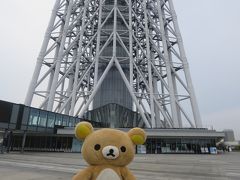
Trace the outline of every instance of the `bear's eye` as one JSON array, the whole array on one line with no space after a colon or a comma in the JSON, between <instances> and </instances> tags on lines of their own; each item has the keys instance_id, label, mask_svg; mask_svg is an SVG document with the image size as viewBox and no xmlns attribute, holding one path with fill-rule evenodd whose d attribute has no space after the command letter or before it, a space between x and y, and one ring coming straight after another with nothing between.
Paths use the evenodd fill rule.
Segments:
<instances>
[{"instance_id":1,"label":"bear's eye","mask_svg":"<svg viewBox=\"0 0 240 180\"><path fill-rule=\"evenodd\" d=\"M96 144L94 147L94 149L98 151L101 147L99 144Z\"/></svg>"},{"instance_id":2,"label":"bear's eye","mask_svg":"<svg viewBox=\"0 0 240 180\"><path fill-rule=\"evenodd\" d=\"M122 152L125 152L126 151L126 147L124 146L123 146L120 148Z\"/></svg>"}]
</instances>

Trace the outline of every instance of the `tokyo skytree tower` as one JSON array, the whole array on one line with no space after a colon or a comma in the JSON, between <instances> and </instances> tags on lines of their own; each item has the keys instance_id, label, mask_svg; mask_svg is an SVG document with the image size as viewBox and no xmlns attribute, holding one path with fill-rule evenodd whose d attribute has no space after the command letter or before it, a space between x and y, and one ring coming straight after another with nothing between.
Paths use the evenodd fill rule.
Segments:
<instances>
[{"instance_id":1,"label":"tokyo skytree tower","mask_svg":"<svg viewBox=\"0 0 240 180\"><path fill-rule=\"evenodd\" d=\"M89 112L99 109L101 116L107 117L111 108L102 108L112 104L119 106L119 112L114 111L115 115L131 111L140 117L140 121L133 126L142 126L148 128L180 128L184 127L201 128L202 124L183 44L172 0L56 0L37 61L33 76L31 81L25 101L25 105L32 105L42 109L72 116L84 117Z\"/></svg>"}]
</instances>

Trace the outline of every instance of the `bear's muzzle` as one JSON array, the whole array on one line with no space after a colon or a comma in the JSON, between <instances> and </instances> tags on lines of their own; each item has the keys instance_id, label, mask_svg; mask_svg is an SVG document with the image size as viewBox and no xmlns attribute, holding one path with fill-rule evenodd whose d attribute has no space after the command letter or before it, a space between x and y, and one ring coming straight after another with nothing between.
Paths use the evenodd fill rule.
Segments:
<instances>
[{"instance_id":1,"label":"bear's muzzle","mask_svg":"<svg viewBox=\"0 0 240 180\"><path fill-rule=\"evenodd\" d=\"M119 151L117 147L116 146L112 146L110 145L108 146L107 146L102 149L102 153L105 159L110 159L110 160L118 158L119 154Z\"/></svg>"}]
</instances>

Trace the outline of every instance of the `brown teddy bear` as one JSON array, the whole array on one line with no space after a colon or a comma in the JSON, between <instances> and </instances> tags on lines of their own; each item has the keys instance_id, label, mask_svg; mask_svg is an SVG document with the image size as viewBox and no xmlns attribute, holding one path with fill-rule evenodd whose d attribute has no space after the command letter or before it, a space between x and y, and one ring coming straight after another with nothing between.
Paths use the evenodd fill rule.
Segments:
<instances>
[{"instance_id":1,"label":"brown teddy bear","mask_svg":"<svg viewBox=\"0 0 240 180\"><path fill-rule=\"evenodd\" d=\"M119 130L106 128L95 131L90 123L86 122L80 122L75 129L75 134L78 139L84 140L82 148L82 153L83 157L90 166L81 171L74 176L72 180L136 180L135 176L132 174L126 166L133 160L135 152L135 145L143 144L146 139L146 135L144 131L140 128L133 128L127 133Z\"/></svg>"}]
</instances>

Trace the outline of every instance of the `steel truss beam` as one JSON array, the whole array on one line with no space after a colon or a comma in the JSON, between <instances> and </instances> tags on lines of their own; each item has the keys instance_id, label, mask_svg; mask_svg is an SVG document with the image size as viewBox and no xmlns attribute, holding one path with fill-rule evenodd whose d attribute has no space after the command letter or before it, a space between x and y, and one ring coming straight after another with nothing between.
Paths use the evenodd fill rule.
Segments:
<instances>
[{"instance_id":1,"label":"steel truss beam","mask_svg":"<svg viewBox=\"0 0 240 180\"><path fill-rule=\"evenodd\" d=\"M105 79L111 68L115 67L118 71L127 89L138 112L139 112L146 127L150 128L163 127L169 127L180 128L184 126L197 127L202 127L201 120L193 87L189 69L178 24L177 19L172 0L83 0L56 0L45 36L25 101L25 105L34 105L47 110L75 116L83 116L91 107L92 102L94 98ZM99 67L105 67L103 73L99 73ZM127 75L123 69L127 67L129 70ZM117 53L121 50L122 54Z\"/></svg>"}]
</instances>

